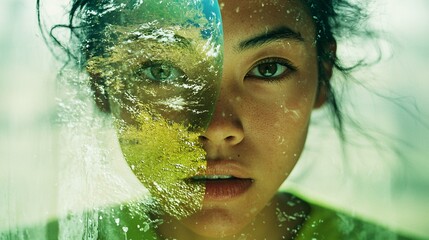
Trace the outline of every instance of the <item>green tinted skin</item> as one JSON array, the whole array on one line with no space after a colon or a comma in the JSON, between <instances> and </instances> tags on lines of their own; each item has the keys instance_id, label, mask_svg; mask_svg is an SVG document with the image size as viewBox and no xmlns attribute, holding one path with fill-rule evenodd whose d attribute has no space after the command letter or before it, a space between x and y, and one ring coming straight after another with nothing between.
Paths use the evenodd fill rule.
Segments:
<instances>
[{"instance_id":1,"label":"green tinted skin","mask_svg":"<svg viewBox=\"0 0 429 240\"><path fill-rule=\"evenodd\" d=\"M207 41L199 36L199 29L193 28L184 29L177 27L163 28L155 26L141 28L137 27L122 27L118 26L111 29L117 35L121 35L118 39L118 44L111 48L109 57L93 57L88 62L87 70L92 75L96 75L104 79L109 97L112 112L118 117L129 123L133 122L143 105L166 118L182 124L193 131L203 131L207 126L214 108L214 104L217 97L220 79L220 56L207 55L207 51L214 51L207 48Z\"/></svg>"},{"instance_id":2,"label":"green tinted skin","mask_svg":"<svg viewBox=\"0 0 429 240\"><path fill-rule=\"evenodd\" d=\"M190 182L189 178L198 174L204 172L206 164L205 157L205 153L198 142L199 133L190 132L181 124L168 122L165 118L160 117L156 117L152 114L142 111L136 120L140 124L137 126L127 126L120 132L119 137L120 144L124 155L131 168L137 177L149 190L161 206L161 209L169 214L178 218L188 216L201 208L201 203L203 199L205 190L204 185Z\"/></svg>"},{"instance_id":3,"label":"green tinted skin","mask_svg":"<svg viewBox=\"0 0 429 240\"><path fill-rule=\"evenodd\" d=\"M115 42L106 55L89 58L86 69L90 75L103 79L104 85L99 87L108 94L110 108L114 117L121 147L126 161L142 184L149 189L156 203L168 214L179 219L190 215L201 209L205 189L203 184L189 181L192 176L203 174L206 167L205 153L198 139L204 132L211 118L219 90L222 63L221 44L212 38L204 38L201 34L201 28L197 26L166 25L156 20L139 24L111 25L107 28L105 36L114 36L114 39L106 39L107 42Z\"/></svg>"}]
</instances>

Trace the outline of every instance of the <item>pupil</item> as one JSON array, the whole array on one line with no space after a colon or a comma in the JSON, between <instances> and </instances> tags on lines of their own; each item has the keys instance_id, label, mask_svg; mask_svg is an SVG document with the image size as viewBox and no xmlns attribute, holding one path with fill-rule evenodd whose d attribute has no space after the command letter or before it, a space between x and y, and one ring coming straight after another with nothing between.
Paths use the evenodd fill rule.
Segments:
<instances>
[{"instance_id":1,"label":"pupil","mask_svg":"<svg viewBox=\"0 0 429 240\"><path fill-rule=\"evenodd\" d=\"M258 69L259 73L265 77L270 77L274 75L277 71L277 64L275 63L266 63L258 66Z\"/></svg>"},{"instance_id":2,"label":"pupil","mask_svg":"<svg viewBox=\"0 0 429 240\"><path fill-rule=\"evenodd\" d=\"M163 80L168 78L171 74L171 70L169 66L165 65L159 65L151 68L151 73L156 79L160 79Z\"/></svg>"}]
</instances>

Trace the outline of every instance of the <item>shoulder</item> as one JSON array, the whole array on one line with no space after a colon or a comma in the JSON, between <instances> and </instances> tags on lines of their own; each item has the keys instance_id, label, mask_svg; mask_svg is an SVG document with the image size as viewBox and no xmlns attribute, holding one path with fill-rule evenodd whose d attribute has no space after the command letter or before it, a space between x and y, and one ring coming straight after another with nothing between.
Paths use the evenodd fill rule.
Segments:
<instances>
[{"instance_id":1,"label":"shoulder","mask_svg":"<svg viewBox=\"0 0 429 240\"><path fill-rule=\"evenodd\" d=\"M308 202L288 193L283 193L288 196L299 200L306 203L309 209L309 210L304 222L299 229L296 240L316 239L320 240L325 239L352 239L356 240L379 239L387 240L400 239L405 240L409 238L401 236L385 227L353 216L343 212L338 211L313 203Z\"/></svg>"}]
</instances>

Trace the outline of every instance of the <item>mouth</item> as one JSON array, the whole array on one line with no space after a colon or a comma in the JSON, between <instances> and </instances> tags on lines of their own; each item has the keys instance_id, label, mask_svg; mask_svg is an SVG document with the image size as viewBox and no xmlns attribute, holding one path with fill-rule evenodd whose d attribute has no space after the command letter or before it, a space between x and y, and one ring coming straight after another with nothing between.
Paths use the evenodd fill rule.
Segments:
<instances>
[{"instance_id":1,"label":"mouth","mask_svg":"<svg viewBox=\"0 0 429 240\"><path fill-rule=\"evenodd\" d=\"M234 176L230 175L198 175L191 178L192 181L196 181L219 180L223 180L236 178Z\"/></svg>"},{"instance_id":2,"label":"mouth","mask_svg":"<svg viewBox=\"0 0 429 240\"><path fill-rule=\"evenodd\" d=\"M209 175L198 175L194 176L189 179L191 183L197 183L204 184L205 188L205 194L204 199L207 201L214 200L212 201L221 200L226 200L236 198L248 191L253 184L254 180L250 178L240 178L233 175L221 175L211 174Z\"/></svg>"}]
</instances>

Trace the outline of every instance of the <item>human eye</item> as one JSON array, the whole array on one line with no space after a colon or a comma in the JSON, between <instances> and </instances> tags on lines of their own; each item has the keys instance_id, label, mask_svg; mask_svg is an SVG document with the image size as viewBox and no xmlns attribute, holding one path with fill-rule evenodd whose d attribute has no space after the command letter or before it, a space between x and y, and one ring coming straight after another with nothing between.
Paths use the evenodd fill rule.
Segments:
<instances>
[{"instance_id":1,"label":"human eye","mask_svg":"<svg viewBox=\"0 0 429 240\"><path fill-rule=\"evenodd\" d=\"M156 61L158 62L150 62L144 63L142 67L137 71L139 78L143 78L151 81L157 83L172 83L176 82L181 81L186 78L186 74L178 67L168 62Z\"/></svg>"},{"instance_id":2,"label":"human eye","mask_svg":"<svg viewBox=\"0 0 429 240\"><path fill-rule=\"evenodd\" d=\"M256 63L246 75L246 78L256 79L260 79L268 81L272 81L281 79L285 77L289 74L294 72L298 69L290 63L291 62L287 60L282 58L266 58Z\"/></svg>"}]
</instances>

